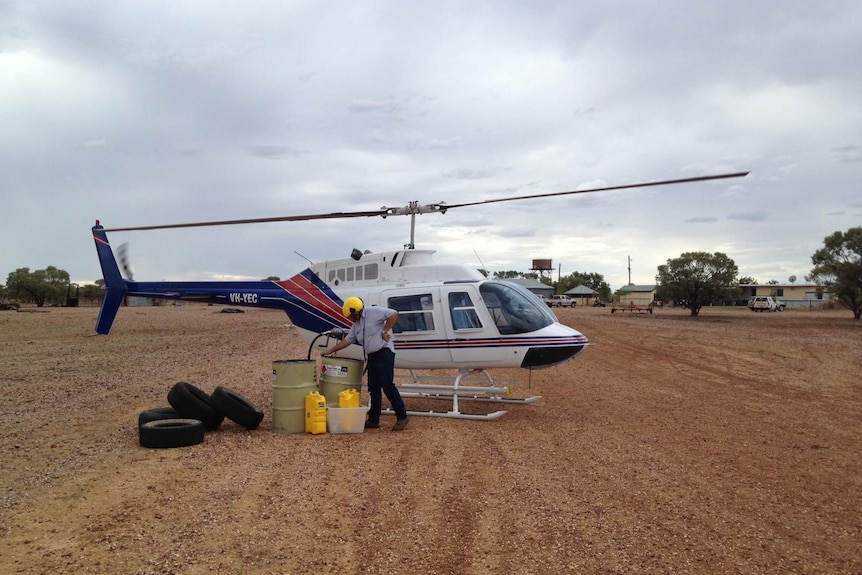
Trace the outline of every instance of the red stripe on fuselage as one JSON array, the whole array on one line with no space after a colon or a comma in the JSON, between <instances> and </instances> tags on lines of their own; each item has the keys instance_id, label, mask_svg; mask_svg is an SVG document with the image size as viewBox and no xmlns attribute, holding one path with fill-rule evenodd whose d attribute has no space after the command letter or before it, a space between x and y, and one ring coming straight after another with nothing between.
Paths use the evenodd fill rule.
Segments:
<instances>
[{"instance_id":1,"label":"red stripe on fuselage","mask_svg":"<svg viewBox=\"0 0 862 575\"><path fill-rule=\"evenodd\" d=\"M288 279L276 283L296 298L328 316L334 323L343 325L347 321L343 316L341 308L316 285L301 274L298 274Z\"/></svg>"},{"instance_id":2,"label":"red stripe on fuselage","mask_svg":"<svg viewBox=\"0 0 862 575\"><path fill-rule=\"evenodd\" d=\"M571 338L529 338L495 339L455 340L395 341L396 349L416 349L449 348L458 349L488 347L531 347L536 346L567 347L588 345L584 336Z\"/></svg>"}]
</instances>

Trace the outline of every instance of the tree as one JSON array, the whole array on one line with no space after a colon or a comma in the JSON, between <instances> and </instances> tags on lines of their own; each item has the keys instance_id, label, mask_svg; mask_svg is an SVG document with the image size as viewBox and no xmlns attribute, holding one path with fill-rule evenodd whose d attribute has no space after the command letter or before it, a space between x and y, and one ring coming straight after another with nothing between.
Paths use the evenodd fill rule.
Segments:
<instances>
[{"instance_id":1,"label":"tree","mask_svg":"<svg viewBox=\"0 0 862 575\"><path fill-rule=\"evenodd\" d=\"M862 316L862 227L853 227L845 233L837 231L824 239L824 247L816 251L812 258L813 267L810 274L806 279L825 287L841 305L853 312L855 319L859 320Z\"/></svg>"},{"instance_id":2,"label":"tree","mask_svg":"<svg viewBox=\"0 0 862 575\"><path fill-rule=\"evenodd\" d=\"M102 296L102 291L100 285L92 284L86 284L80 287L80 297L90 303L96 302L100 300ZM103 282L103 280L96 280L99 282Z\"/></svg>"},{"instance_id":3,"label":"tree","mask_svg":"<svg viewBox=\"0 0 862 575\"><path fill-rule=\"evenodd\" d=\"M750 276L743 276L745 277L740 277L737 283L740 285L757 285L758 281L754 278Z\"/></svg>"},{"instance_id":4,"label":"tree","mask_svg":"<svg viewBox=\"0 0 862 575\"><path fill-rule=\"evenodd\" d=\"M702 306L711 304L719 300L733 300L738 297L739 289L735 284L738 269L734 261L725 254L720 252L712 254L705 252L688 252L682 254L679 258L668 260L667 265L659 267L659 273L656 277L658 287L657 294L661 300L683 302L688 306L693 317L698 316Z\"/></svg>"},{"instance_id":5,"label":"tree","mask_svg":"<svg viewBox=\"0 0 862 575\"><path fill-rule=\"evenodd\" d=\"M64 300L70 282L68 272L49 265L45 270L37 270L31 273L28 268L20 268L9 274L7 281L7 289L11 297L33 302L39 307L43 307L46 302L60 302Z\"/></svg>"},{"instance_id":6,"label":"tree","mask_svg":"<svg viewBox=\"0 0 862 575\"><path fill-rule=\"evenodd\" d=\"M494 272L494 278L499 279L515 279L519 278L532 279L539 281L539 274L532 272L526 273L513 270L509 270L507 271L500 271Z\"/></svg>"}]
</instances>

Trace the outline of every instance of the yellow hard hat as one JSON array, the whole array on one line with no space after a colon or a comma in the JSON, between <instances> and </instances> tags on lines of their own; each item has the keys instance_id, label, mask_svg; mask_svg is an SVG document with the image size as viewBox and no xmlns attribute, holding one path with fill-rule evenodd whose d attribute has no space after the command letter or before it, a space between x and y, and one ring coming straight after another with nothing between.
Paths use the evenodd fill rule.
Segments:
<instances>
[{"instance_id":1,"label":"yellow hard hat","mask_svg":"<svg viewBox=\"0 0 862 575\"><path fill-rule=\"evenodd\" d=\"M350 317L352 314L361 312L364 306L364 304L361 299L355 296L351 296L345 300L342 308L344 317Z\"/></svg>"}]
</instances>

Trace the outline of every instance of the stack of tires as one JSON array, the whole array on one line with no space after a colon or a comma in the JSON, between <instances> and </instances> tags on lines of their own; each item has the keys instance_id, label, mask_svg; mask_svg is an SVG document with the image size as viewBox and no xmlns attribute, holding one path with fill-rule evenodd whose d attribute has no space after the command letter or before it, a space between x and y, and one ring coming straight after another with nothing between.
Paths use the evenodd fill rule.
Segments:
<instances>
[{"instance_id":1,"label":"stack of tires","mask_svg":"<svg viewBox=\"0 0 862 575\"><path fill-rule=\"evenodd\" d=\"M216 430L226 418L250 430L256 429L265 415L258 407L239 394L223 386L217 387L211 395L188 382L178 382L170 390L167 397L170 407L162 407L145 410L139 414L138 424L140 445L149 448L169 448L196 445L203 441L205 432Z\"/></svg>"}]
</instances>

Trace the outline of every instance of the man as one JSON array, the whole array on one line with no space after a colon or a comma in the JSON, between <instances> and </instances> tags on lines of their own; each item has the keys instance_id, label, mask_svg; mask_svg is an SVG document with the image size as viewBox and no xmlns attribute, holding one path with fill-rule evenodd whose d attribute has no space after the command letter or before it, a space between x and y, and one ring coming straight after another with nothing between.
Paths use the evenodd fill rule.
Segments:
<instances>
[{"instance_id":1,"label":"man","mask_svg":"<svg viewBox=\"0 0 862 575\"><path fill-rule=\"evenodd\" d=\"M366 430L379 428L379 420L382 408L382 393L385 394L397 418L393 431L402 431L407 426L409 419L402 398L394 382L394 367L395 353L391 335L391 331L398 319L398 312L389 308L377 306L366 307L360 298L352 296L345 300L342 313L353 322L351 327L344 339L322 353L325 357L354 344L362 346L366 355L370 406L365 426Z\"/></svg>"}]
</instances>

